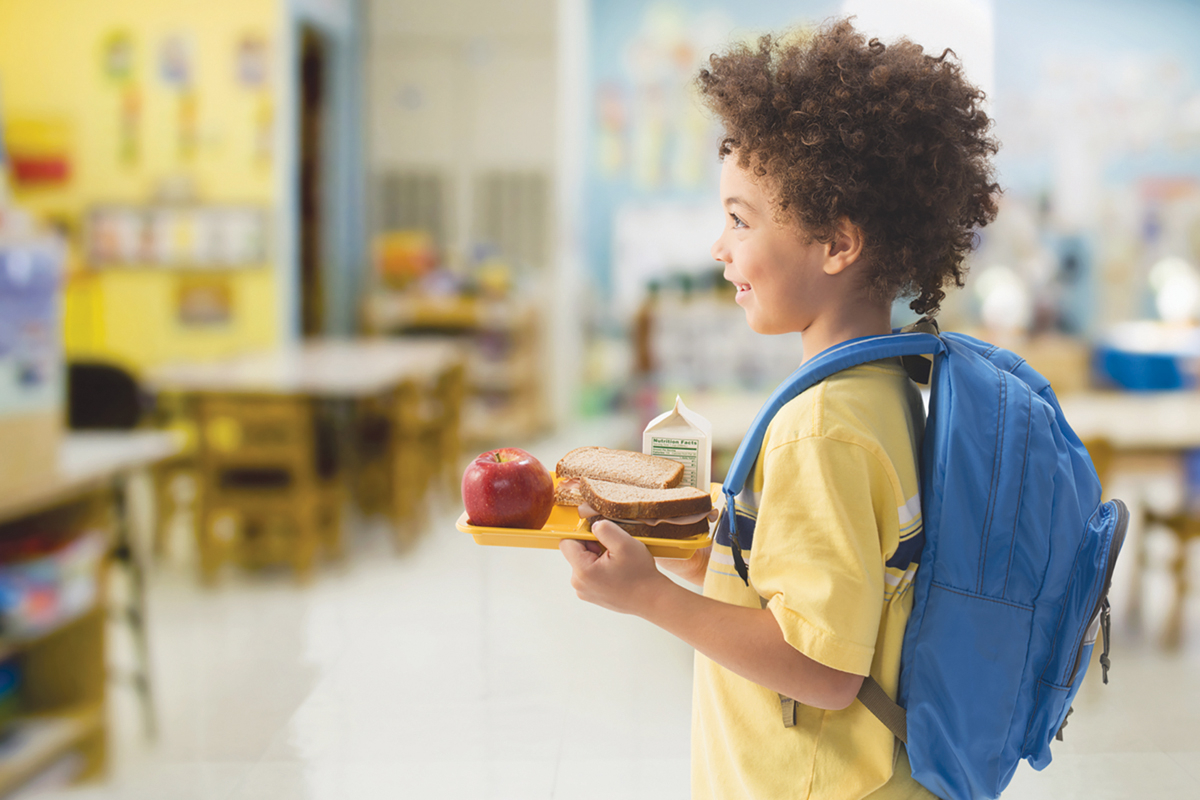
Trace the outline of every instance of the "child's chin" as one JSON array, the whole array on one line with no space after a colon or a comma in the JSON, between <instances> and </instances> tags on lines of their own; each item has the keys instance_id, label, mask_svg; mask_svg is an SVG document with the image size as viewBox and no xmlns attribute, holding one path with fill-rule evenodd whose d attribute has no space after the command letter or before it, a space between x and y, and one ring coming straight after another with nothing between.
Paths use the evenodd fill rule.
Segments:
<instances>
[{"instance_id":1,"label":"child's chin","mask_svg":"<svg viewBox=\"0 0 1200 800\"><path fill-rule=\"evenodd\" d=\"M746 318L748 325L753 332L763 335L770 335L778 333L774 326L760 318L751 311L747 310Z\"/></svg>"}]
</instances>

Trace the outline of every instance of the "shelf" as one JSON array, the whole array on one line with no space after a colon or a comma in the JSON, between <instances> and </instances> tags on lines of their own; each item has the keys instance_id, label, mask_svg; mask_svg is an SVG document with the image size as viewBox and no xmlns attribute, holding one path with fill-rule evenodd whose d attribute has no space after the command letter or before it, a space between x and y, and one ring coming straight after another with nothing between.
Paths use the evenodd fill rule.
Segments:
<instances>
[{"instance_id":1,"label":"shelf","mask_svg":"<svg viewBox=\"0 0 1200 800\"><path fill-rule=\"evenodd\" d=\"M31 780L61 757L103 729L103 709L99 704L59 714L25 718L15 722L0 740L0 795L4 795Z\"/></svg>"},{"instance_id":2,"label":"shelf","mask_svg":"<svg viewBox=\"0 0 1200 800\"><path fill-rule=\"evenodd\" d=\"M519 328L526 324L530 312L529 307L513 300L486 300L472 297L452 296L443 297L410 295L402 293L375 292L368 296L365 310L370 329L385 332L407 329L429 329L453 331L482 330L507 330Z\"/></svg>"},{"instance_id":3,"label":"shelf","mask_svg":"<svg viewBox=\"0 0 1200 800\"><path fill-rule=\"evenodd\" d=\"M462 434L465 441L476 443L521 439L541 431L545 426L542 374L540 370L538 308L535 298L526 295L498 298L467 296L430 297L399 291L376 290L367 296L364 307L365 321L369 330L376 333L437 332L461 336L467 344L466 383L467 391L463 409Z\"/></svg>"},{"instance_id":4,"label":"shelf","mask_svg":"<svg viewBox=\"0 0 1200 800\"><path fill-rule=\"evenodd\" d=\"M20 652L33 647L79 622L98 610L98 606L94 604L86 608L65 617L57 621L47 629L36 633L18 636L0 636L0 661L3 661Z\"/></svg>"},{"instance_id":5,"label":"shelf","mask_svg":"<svg viewBox=\"0 0 1200 800\"><path fill-rule=\"evenodd\" d=\"M91 273L120 272L143 273L155 272L165 274L186 274L190 276L198 274L226 275L244 272L264 272L271 268L269 262L206 264L184 263L160 264L133 262L89 262L88 269Z\"/></svg>"}]
</instances>

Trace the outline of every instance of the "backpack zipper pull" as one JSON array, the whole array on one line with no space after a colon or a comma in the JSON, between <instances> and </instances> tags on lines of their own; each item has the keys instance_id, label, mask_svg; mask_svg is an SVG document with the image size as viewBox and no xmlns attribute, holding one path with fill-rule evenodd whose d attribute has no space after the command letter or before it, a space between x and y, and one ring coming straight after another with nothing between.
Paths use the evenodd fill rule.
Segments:
<instances>
[{"instance_id":1,"label":"backpack zipper pull","mask_svg":"<svg viewBox=\"0 0 1200 800\"><path fill-rule=\"evenodd\" d=\"M738 574L744 582L746 586L750 585L748 579L748 568L745 562L735 529L731 526L730 532L731 536L731 547L735 568Z\"/></svg>"},{"instance_id":2,"label":"backpack zipper pull","mask_svg":"<svg viewBox=\"0 0 1200 800\"><path fill-rule=\"evenodd\" d=\"M731 549L735 568L739 576L744 582L746 586L750 585L748 579L748 569L743 556L737 532L737 519L732 496L727 500L726 509Z\"/></svg>"},{"instance_id":3,"label":"backpack zipper pull","mask_svg":"<svg viewBox=\"0 0 1200 800\"><path fill-rule=\"evenodd\" d=\"M735 537L731 537L731 546L735 569L746 585L749 586L748 577L748 569L744 560L741 549Z\"/></svg>"},{"instance_id":4,"label":"backpack zipper pull","mask_svg":"<svg viewBox=\"0 0 1200 800\"><path fill-rule=\"evenodd\" d=\"M1067 721L1073 712L1073 706L1069 707L1065 716L1055 736L1056 741L1064 741L1063 732L1067 725Z\"/></svg>"},{"instance_id":5,"label":"backpack zipper pull","mask_svg":"<svg viewBox=\"0 0 1200 800\"><path fill-rule=\"evenodd\" d=\"M1099 660L1102 668L1102 681L1106 686L1108 682L1108 672L1111 664L1109 656L1110 648L1110 605L1106 596L1101 605L1101 630L1103 642L1102 652Z\"/></svg>"}]
</instances>

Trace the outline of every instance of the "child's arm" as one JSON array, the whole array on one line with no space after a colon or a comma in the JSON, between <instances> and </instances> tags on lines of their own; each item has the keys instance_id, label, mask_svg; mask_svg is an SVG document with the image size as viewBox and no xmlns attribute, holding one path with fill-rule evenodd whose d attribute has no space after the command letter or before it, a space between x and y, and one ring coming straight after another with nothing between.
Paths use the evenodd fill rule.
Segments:
<instances>
[{"instance_id":1,"label":"child's arm","mask_svg":"<svg viewBox=\"0 0 1200 800\"><path fill-rule=\"evenodd\" d=\"M559 547L573 569L572 584L580 598L615 611L637 615L679 637L712 660L751 681L813 707L837 711L852 704L864 677L830 668L810 659L787 643L771 611L737 606L706 598L676 584L658 571L646 547L610 521L595 523L591 530L607 551L599 555L580 541L563 540Z\"/></svg>"}]
</instances>

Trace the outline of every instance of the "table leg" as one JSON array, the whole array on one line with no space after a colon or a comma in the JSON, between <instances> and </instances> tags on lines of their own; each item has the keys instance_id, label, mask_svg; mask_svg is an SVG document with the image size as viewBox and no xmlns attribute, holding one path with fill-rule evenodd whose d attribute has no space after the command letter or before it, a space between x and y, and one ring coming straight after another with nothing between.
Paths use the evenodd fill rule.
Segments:
<instances>
[{"instance_id":1,"label":"table leg","mask_svg":"<svg viewBox=\"0 0 1200 800\"><path fill-rule=\"evenodd\" d=\"M130 677L141 702L144 731L149 740L157 739L157 719L150 674L150 659L146 615L146 592L144 566L133 540L128 499L129 485L127 476L122 475L116 479L112 490L114 527L114 542L112 557L115 563L124 569L129 583L130 595L128 603L120 612L120 617L128 624L135 648L136 668Z\"/></svg>"}]
</instances>

